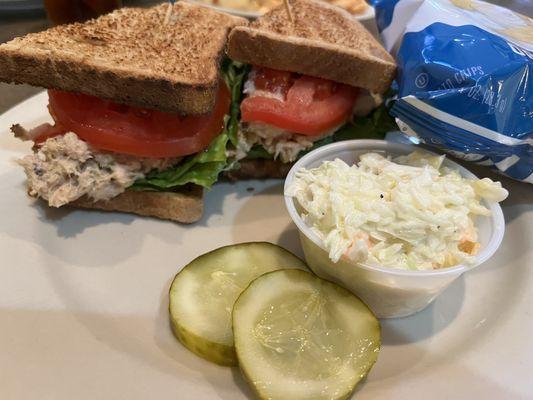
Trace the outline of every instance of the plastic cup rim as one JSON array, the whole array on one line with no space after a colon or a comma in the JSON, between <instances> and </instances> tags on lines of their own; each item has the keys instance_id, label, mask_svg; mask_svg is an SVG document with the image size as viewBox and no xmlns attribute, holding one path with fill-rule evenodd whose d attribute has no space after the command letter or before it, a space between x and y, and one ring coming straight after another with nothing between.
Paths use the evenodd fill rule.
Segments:
<instances>
[{"instance_id":1,"label":"plastic cup rim","mask_svg":"<svg viewBox=\"0 0 533 400\"><path fill-rule=\"evenodd\" d=\"M469 266L462 264L450 267L433 270L407 270L397 269L376 265L358 263L353 266L373 271L394 275L424 277L459 274L472 270L486 261L497 251L503 239L505 228L503 212L498 202L485 202L491 212L491 216L493 229L488 242L476 256L474 264ZM310 152L297 161L290 170L285 180L284 187L284 193L292 182L297 171L314 161L322 159L323 161L335 159L329 155L342 151L351 150L356 151L369 147L367 151L387 151L387 148L407 153L415 150L439 156L439 154L418 146L390 142L385 140L367 139L357 139L338 142L323 146ZM291 218L301 233L324 251L327 252L321 240L305 223L297 212L293 197L284 194L285 205ZM474 173L446 157L446 164L450 167L459 171L462 176L469 178L478 178Z\"/></svg>"}]
</instances>

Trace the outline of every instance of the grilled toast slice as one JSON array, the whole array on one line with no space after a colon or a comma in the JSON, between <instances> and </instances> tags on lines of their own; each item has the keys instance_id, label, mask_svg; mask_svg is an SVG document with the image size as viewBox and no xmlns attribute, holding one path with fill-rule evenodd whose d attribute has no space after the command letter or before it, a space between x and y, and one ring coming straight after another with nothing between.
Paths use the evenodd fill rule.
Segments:
<instances>
[{"instance_id":1,"label":"grilled toast slice","mask_svg":"<svg viewBox=\"0 0 533 400\"><path fill-rule=\"evenodd\" d=\"M229 35L228 56L234 60L275 69L294 72L331 80L366 89L371 92L382 93L388 89L395 75L396 65L393 58L367 30L349 12L324 2L313 0L291 0L291 10L295 21L291 22L283 5L275 8L247 26L239 26L234 28Z\"/></svg>"},{"instance_id":2,"label":"grilled toast slice","mask_svg":"<svg viewBox=\"0 0 533 400\"><path fill-rule=\"evenodd\" d=\"M192 223L198 221L202 216L204 207L203 194L203 188L192 184L190 187L185 187L181 190L176 192L152 192L128 190L121 194L107 201L94 201L85 197L68 204L69 207L92 209L107 211L112 211L123 212L169 220L181 223Z\"/></svg>"},{"instance_id":3,"label":"grilled toast slice","mask_svg":"<svg viewBox=\"0 0 533 400\"><path fill-rule=\"evenodd\" d=\"M186 114L202 114L210 111L214 104L219 81L219 63L225 47L228 33L234 27L248 22L244 19L220 13L206 7L183 2L175 3L166 24L168 6L164 4L150 8L123 8L88 22L57 26L42 32L30 34L0 45L0 80L12 83L26 83L31 85L82 93L130 105Z\"/></svg>"}]
</instances>

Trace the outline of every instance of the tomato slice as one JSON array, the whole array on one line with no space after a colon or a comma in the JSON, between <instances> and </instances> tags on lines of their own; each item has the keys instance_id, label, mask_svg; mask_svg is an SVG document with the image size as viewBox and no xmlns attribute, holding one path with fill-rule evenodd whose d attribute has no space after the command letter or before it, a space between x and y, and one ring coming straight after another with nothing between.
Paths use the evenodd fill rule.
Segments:
<instances>
[{"instance_id":1,"label":"tomato slice","mask_svg":"<svg viewBox=\"0 0 533 400\"><path fill-rule=\"evenodd\" d=\"M224 117L229 112L230 94L225 82L220 81L219 88L213 113L195 116L181 116L176 114L128 106L82 94L70 93L49 89L49 110L56 123L56 130L61 131L71 131L98 149L137 156L162 158L189 155L205 149L222 130Z\"/></svg>"},{"instance_id":2,"label":"tomato slice","mask_svg":"<svg viewBox=\"0 0 533 400\"><path fill-rule=\"evenodd\" d=\"M316 136L344 123L349 119L355 102L357 98L357 89L350 86L304 75L299 75L288 72L271 70L266 68L256 68L252 74L256 90L284 96L283 100L273 96L254 94L244 99L241 104L241 121L246 122L259 122L275 126L288 131L305 135Z\"/></svg>"},{"instance_id":3,"label":"tomato slice","mask_svg":"<svg viewBox=\"0 0 533 400\"><path fill-rule=\"evenodd\" d=\"M254 78L254 84L257 90L261 90L271 92L277 92L286 96L289 89L294 83L295 79L295 75L287 71L282 71L266 68L257 68L253 70L252 74Z\"/></svg>"}]
</instances>

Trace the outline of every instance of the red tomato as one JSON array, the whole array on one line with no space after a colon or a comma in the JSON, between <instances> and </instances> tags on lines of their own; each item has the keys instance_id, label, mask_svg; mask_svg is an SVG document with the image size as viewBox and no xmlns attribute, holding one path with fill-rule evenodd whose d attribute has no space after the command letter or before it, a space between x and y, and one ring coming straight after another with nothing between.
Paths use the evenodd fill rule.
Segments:
<instances>
[{"instance_id":1,"label":"red tomato","mask_svg":"<svg viewBox=\"0 0 533 400\"><path fill-rule=\"evenodd\" d=\"M183 117L177 114L133 107L115 103L88 95L49 90L49 110L56 123L57 128L76 133L79 137L99 149L120 153L146 157L155 157L159 158L189 155L205 149L222 130L224 115L228 112L230 104L229 90L224 82L220 82L215 106L213 112L204 115Z\"/></svg>"},{"instance_id":2,"label":"red tomato","mask_svg":"<svg viewBox=\"0 0 533 400\"><path fill-rule=\"evenodd\" d=\"M295 77L291 72L275 70L266 68L258 68L254 70L254 84L257 90L273 92L277 91L286 96L289 89L294 83Z\"/></svg>"},{"instance_id":3,"label":"red tomato","mask_svg":"<svg viewBox=\"0 0 533 400\"><path fill-rule=\"evenodd\" d=\"M255 71L254 82L256 89L284 95L286 99L282 100L267 96L253 95L244 99L241 104L241 121L246 122L259 122L275 126L279 128L305 135L315 136L325 132L347 121L350 117L357 95L357 89L350 86L308 76L301 76L291 73L260 68Z\"/></svg>"},{"instance_id":4,"label":"red tomato","mask_svg":"<svg viewBox=\"0 0 533 400\"><path fill-rule=\"evenodd\" d=\"M30 140L32 140L36 143L40 143L45 141L50 138L57 136L62 135L66 133L65 129L58 125L52 125L48 123L45 123L29 131L29 135Z\"/></svg>"}]
</instances>

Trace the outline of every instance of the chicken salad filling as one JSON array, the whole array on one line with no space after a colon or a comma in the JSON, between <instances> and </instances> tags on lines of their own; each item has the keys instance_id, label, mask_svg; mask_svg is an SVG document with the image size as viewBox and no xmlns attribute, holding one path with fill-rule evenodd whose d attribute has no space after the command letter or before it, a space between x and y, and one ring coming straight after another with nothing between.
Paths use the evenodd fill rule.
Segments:
<instances>
[{"instance_id":1,"label":"chicken salad filling","mask_svg":"<svg viewBox=\"0 0 533 400\"><path fill-rule=\"evenodd\" d=\"M47 200L50 206L59 207L86 196L95 201L108 200L121 194L137 180L144 178L149 171L162 171L178 163L181 158L146 158L99 151L81 139L73 132L69 132L64 135L56 136L48 139L44 142L36 145L34 153L26 156L17 161L25 170L28 181L29 194Z\"/></svg>"},{"instance_id":2,"label":"chicken salad filling","mask_svg":"<svg viewBox=\"0 0 533 400\"><path fill-rule=\"evenodd\" d=\"M300 152L311 149L315 142L334 133L339 128L336 127L320 135L314 136L303 135L281 129L271 125L253 122L255 123L241 123L238 135L238 143L235 156L238 160L246 157L253 146L259 145L272 155L274 159L278 159L285 163L296 161Z\"/></svg>"}]
</instances>

